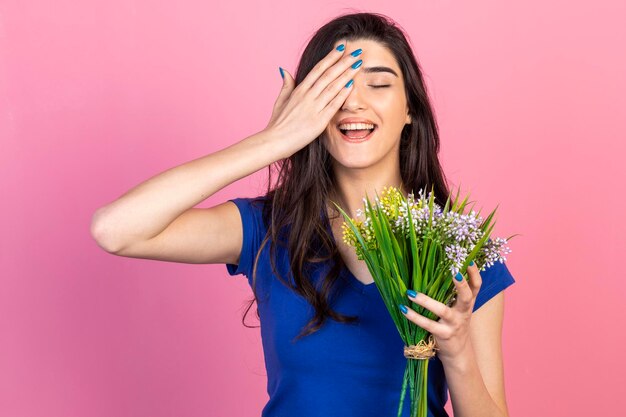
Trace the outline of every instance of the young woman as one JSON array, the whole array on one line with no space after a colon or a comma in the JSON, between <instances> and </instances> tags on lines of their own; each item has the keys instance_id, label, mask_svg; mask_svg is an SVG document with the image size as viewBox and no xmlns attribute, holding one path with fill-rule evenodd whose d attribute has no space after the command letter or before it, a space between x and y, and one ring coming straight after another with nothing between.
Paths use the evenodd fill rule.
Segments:
<instances>
[{"instance_id":1,"label":"young woman","mask_svg":"<svg viewBox=\"0 0 626 417\"><path fill-rule=\"evenodd\" d=\"M283 86L266 129L222 150L168 170L144 182L95 212L91 232L101 247L115 255L190 263L224 263L230 275L245 274L253 290L258 307L267 373L269 399L262 416L396 416L406 359L401 339L366 266L342 240L342 218L331 202L335 202L354 218L366 193L371 197L388 185L400 188L404 195L434 186L437 204L444 205L449 193L438 158L439 144L438 130L419 66L402 31L387 17L372 13L355 13L336 18L317 30L302 55L295 78L282 69ZM458 299L450 307L421 294L409 299L441 317L436 323L408 308L406 318L434 334L439 351L429 362L429 416L444 416L449 390L455 417L507 416L501 347L504 289L515 282L505 264L498 262L482 271L470 265L467 280L455 281ZM267 194L254 198L236 198L211 208L201 209L193 207L222 188L265 167L270 167ZM409 416L410 397L407 389L402 415ZM278 169L278 183L272 184L272 165Z\"/></svg>"}]
</instances>

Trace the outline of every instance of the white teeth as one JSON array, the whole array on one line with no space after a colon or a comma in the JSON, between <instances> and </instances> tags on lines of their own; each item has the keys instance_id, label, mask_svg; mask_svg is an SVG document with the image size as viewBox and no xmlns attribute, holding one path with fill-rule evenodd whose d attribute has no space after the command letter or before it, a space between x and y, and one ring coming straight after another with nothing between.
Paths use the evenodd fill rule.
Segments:
<instances>
[{"instance_id":1,"label":"white teeth","mask_svg":"<svg viewBox=\"0 0 626 417\"><path fill-rule=\"evenodd\" d=\"M349 123L345 124L341 124L338 126L340 130L359 130L370 129L374 129L375 125L374 124L360 123Z\"/></svg>"}]
</instances>

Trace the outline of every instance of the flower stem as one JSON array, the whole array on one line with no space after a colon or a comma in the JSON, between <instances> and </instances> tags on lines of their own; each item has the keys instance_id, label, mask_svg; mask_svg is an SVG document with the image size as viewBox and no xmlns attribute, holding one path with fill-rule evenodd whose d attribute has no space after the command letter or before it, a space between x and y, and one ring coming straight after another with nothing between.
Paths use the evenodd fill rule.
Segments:
<instances>
[{"instance_id":1,"label":"flower stem","mask_svg":"<svg viewBox=\"0 0 626 417\"><path fill-rule=\"evenodd\" d=\"M427 388L428 382L427 378L428 374L428 359L418 360L409 359L410 362L415 362L412 364L413 371L411 376L413 376L415 382L412 387L411 398L412 396L411 407L411 417L427 417Z\"/></svg>"},{"instance_id":2,"label":"flower stem","mask_svg":"<svg viewBox=\"0 0 626 417\"><path fill-rule=\"evenodd\" d=\"M407 382L409 378L409 362L407 359L407 365L406 363L405 370L403 380L402 389L400 399L398 412L397 417L401 417L402 414L405 395L406 394Z\"/></svg>"}]
</instances>

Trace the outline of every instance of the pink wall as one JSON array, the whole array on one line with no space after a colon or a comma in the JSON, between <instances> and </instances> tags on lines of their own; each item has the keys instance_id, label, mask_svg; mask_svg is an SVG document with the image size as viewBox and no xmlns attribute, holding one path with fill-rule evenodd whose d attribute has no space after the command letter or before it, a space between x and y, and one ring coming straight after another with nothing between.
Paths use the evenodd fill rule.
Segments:
<instances>
[{"instance_id":1,"label":"pink wall","mask_svg":"<svg viewBox=\"0 0 626 417\"><path fill-rule=\"evenodd\" d=\"M223 148L265 127L281 85L278 65L294 73L298 56L314 29L351 6L350 2L276 2L271 6L257 2L41 1L4 0L0 4L0 175L1 181L0 416L258 416L267 397L259 331L242 326L243 305L252 294L244 277L229 278L223 265L190 265L116 257L100 250L89 234L92 213L138 183L163 170ZM625 288L618 263L625 252L624 177L626 99L625 8L623 0L532 2L358 2L359 10L380 12L395 18L407 31L425 71L441 127L443 164L454 185L461 183L486 210L500 204L495 236L523 233L511 241L507 264L518 282L507 291L504 342L507 396L512 416L618 416L626 406L624 344ZM235 196L252 196L263 190L264 170L217 193L199 206L213 206ZM255 305L245 323L256 325Z\"/></svg>"}]
</instances>

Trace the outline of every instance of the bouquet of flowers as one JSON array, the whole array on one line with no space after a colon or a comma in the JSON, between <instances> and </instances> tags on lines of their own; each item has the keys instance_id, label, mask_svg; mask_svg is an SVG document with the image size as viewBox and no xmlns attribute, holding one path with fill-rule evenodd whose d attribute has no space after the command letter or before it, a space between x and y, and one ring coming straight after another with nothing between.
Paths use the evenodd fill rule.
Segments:
<instances>
[{"instance_id":1,"label":"bouquet of flowers","mask_svg":"<svg viewBox=\"0 0 626 417\"><path fill-rule=\"evenodd\" d=\"M418 201L411 192L407 199L394 187L385 188L380 199L377 193L374 206L367 196L363 199L366 211L357 210L357 220L353 220L335 203L345 220L342 226L344 242L355 248L358 259L365 261L377 287L405 345L403 354L407 359L397 417L401 416L407 384L411 387L411 417L427 417L427 382L428 360L436 355L437 348L433 335L409 321L396 307L400 304L408 304L406 291L409 287L423 293L436 300L449 305L454 301L455 287L452 278L458 271L465 272L472 259L482 272L497 261L503 262L506 258L499 253L509 254L510 250L506 245L508 239L490 238L490 234L495 224L491 223L495 210L484 220L472 210L469 214L464 214L468 196L459 204L458 191L452 206L448 197L443 209L434 203L433 186L428 197L424 196L424 191L420 189ZM413 304L416 311L426 317L436 321L439 317L417 304Z\"/></svg>"}]
</instances>

